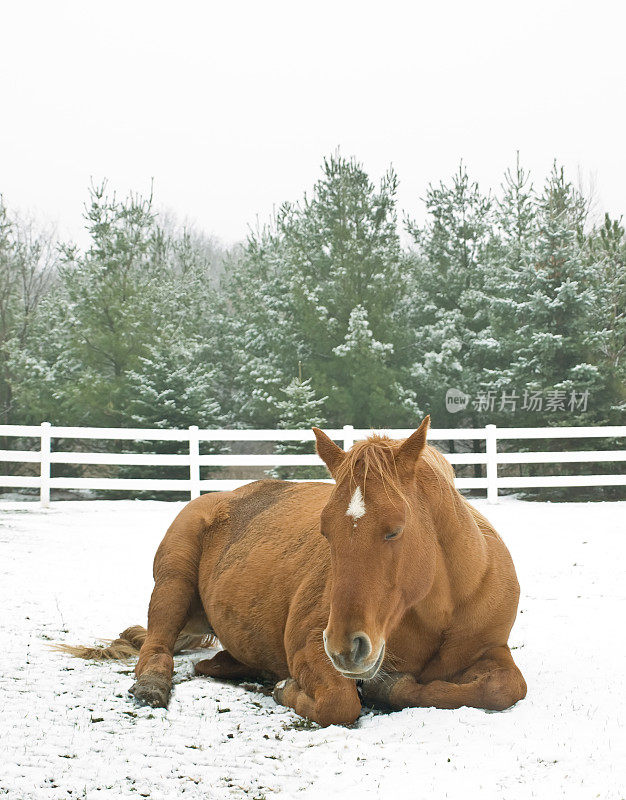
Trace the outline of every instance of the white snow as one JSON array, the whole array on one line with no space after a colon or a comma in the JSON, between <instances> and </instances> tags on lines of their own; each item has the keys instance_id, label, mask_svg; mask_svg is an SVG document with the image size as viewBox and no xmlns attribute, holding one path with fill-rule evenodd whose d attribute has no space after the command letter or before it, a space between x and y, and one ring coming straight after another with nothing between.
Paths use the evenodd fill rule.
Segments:
<instances>
[{"instance_id":1,"label":"white snow","mask_svg":"<svg viewBox=\"0 0 626 800\"><path fill-rule=\"evenodd\" d=\"M306 728L297 716L258 691L192 677L192 662L207 653L177 656L176 684L169 711L135 707L127 695L133 665L84 662L46 649L49 642L91 643L96 637L115 637L126 625L145 622L154 549L180 505L160 502L59 502L46 512L31 504L0 504L0 795L19 800L70 798L270 798L274 797L409 798L550 798L619 800L626 792L626 737L625 733L626 503L550 504L506 500L496 507L476 503L500 529L513 554L522 586L520 613L510 642L529 685L529 698L503 714L465 708L454 711L412 709L394 713L364 712L355 727Z\"/></svg>"}]
</instances>

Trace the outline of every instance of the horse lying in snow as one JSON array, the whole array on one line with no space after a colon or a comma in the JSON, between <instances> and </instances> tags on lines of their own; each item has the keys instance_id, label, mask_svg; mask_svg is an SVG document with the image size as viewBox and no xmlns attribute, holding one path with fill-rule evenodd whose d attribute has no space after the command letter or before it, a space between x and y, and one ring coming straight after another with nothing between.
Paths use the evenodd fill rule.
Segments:
<instances>
[{"instance_id":1,"label":"horse lying in snow","mask_svg":"<svg viewBox=\"0 0 626 800\"><path fill-rule=\"evenodd\" d=\"M166 707L171 693L174 651L204 643L213 634L225 649L195 665L196 673L217 678L273 678L275 700L323 726L356 721L362 702L399 709L407 707L459 708L463 705L502 711L526 696L526 684L506 645L517 611L519 588L510 554L491 524L455 490L452 467L440 453L426 444L429 418L403 443L374 435L345 452L316 428L317 452L335 480L335 485L264 480L231 491L204 495L190 502L173 521L156 553L147 631L139 627L129 628L109 648L62 648L81 657L121 658L140 651L131 692L140 703Z\"/></svg>"}]
</instances>

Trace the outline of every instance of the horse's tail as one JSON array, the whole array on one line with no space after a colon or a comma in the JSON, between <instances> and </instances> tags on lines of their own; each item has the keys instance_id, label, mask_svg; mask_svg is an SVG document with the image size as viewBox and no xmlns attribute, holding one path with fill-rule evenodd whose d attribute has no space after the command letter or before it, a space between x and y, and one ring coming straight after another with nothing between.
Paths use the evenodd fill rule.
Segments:
<instances>
[{"instance_id":1,"label":"horse's tail","mask_svg":"<svg viewBox=\"0 0 626 800\"><path fill-rule=\"evenodd\" d=\"M74 646L61 643L52 646L52 650L63 652L78 658L101 661L110 660L127 660L139 655L140 648L145 640L147 632L144 627L138 625L130 627L123 631L116 640L105 640L106 644L94 647L82 646ZM211 647L215 640L211 634L199 635L181 633L177 639L174 648L174 654L186 650Z\"/></svg>"}]
</instances>

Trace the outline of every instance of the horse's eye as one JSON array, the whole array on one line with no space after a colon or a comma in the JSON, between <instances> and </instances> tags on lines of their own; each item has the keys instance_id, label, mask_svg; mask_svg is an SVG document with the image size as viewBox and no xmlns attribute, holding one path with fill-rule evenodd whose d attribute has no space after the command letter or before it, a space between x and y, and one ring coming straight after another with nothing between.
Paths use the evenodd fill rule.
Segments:
<instances>
[{"instance_id":1,"label":"horse's eye","mask_svg":"<svg viewBox=\"0 0 626 800\"><path fill-rule=\"evenodd\" d=\"M398 536L401 532L402 528L397 528L392 531L388 532L385 536L385 540L392 540L398 537Z\"/></svg>"}]
</instances>

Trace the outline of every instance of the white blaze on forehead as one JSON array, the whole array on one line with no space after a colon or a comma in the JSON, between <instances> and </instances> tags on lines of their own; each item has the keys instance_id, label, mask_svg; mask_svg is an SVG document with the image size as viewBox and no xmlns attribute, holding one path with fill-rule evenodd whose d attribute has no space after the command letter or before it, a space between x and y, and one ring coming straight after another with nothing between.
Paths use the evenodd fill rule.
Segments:
<instances>
[{"instance_id":1,"label":"white blaze on forehead","mask_svg":"<svg viewBox=\"0 0 626 800\"><path fill-rule=\"evenodd\" d=\"M355 521L365 515L366 510L362 493L360 487L357 487L353 494L346 512L346 515L351 516Z\"/></svg>"}]
</instances>

